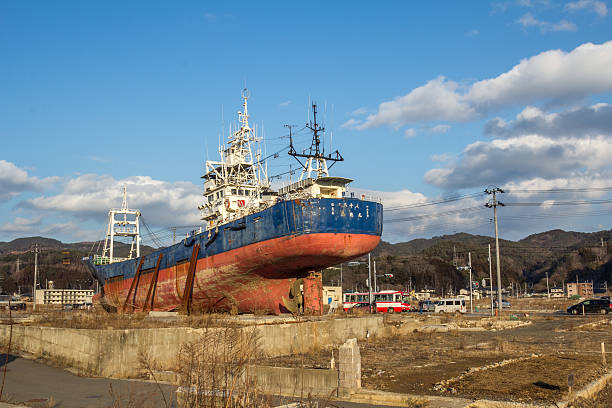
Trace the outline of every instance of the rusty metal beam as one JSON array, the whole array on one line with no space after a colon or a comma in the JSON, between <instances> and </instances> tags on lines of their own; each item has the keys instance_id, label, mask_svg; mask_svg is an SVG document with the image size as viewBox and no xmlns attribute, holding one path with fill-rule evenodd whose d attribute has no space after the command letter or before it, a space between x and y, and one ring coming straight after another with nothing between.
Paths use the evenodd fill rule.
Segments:
<instances>
[{"instance_id":1,"label":"rusty metal beam","mask_svg":"<svg viewBox=\"0 0 612 408\"><path fill-rule=\"evenodd\" d=\"M133 279L128 293L125 301L123 305L122 311L125 312L128 304L129 299L133 291L137 285L137 281L139 281L141 269L144 262L144 256L142 256L138 265L135 275Z\"/></svg>"},{"instance_id":2,"label":"rusty metal beam","mask_svg":"<svg viewBox=\"0 0 612 408\"><path fill-rule=\"evenodd\" d=\"M186 281L182 299L183 307L187 314L190 314L191 309L193 289L197 259L200 247L200 243L196 243L193 248Z\"/></svg>"},{"instance_id":3,"label":"rusty metal beam","mask_svg":"<svg viewBox=\"0 0 612 408\"><path fill-rule=\"evenodd\" d=\"M151 279L145 302L144 303L142 309L143 313L146 310L149 300L151 300L150 310L153 310L154 306L154 302L155 292L157 284L159 272L161 261L163 257L163 253L160 253L157 261L155 270L152 278Z\"/></svg>"}]
</instances>

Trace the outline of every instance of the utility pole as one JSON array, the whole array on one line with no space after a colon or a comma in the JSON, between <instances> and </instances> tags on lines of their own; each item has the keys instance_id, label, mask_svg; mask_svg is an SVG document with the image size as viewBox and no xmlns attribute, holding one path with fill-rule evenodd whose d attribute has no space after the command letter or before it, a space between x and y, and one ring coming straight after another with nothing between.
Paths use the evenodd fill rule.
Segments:
<instances>
[{"instance_id":1,"label":"utility pole","mask_svg":"<svg viewBox=\"0 0 612 408\"><path fill-rule=\"evenodd\" d=\"M468 262L469 274L470 294L470 313L473 313L473 296L472 279L472 275L471 256L471 252L468 252Z\"/></svg>"},{"instance_id":2,"label":"utility pole","mask_svg":"<svg viewBox=\"0 0 612 408\"><path fill-rule=\"evenodd\" d=\"M492 267L491 250L491 246L489 243L488 248L488 258L489 262L490 282L490 288L491 308L491 316L495 315L494 314L493 290L492 283Z\"/></svg>"},{"instance_id":3,"label":"utility pole","mask_svg":"<svg viewBox=\"0 0 612 408\"><path fill-rule=\"evenodd\" d=\"M38 248L38 244L35 244L35 260L34 275L33 296L33 309L35 312L36 308L36 292L38 273L38 266L37 262Z\"/></svg>"},{"instance_id":4,"label":"utility pole","mask_svg":"<svg viewBox=\"0 0 612 408\"><path fill-rule=\"evenodd\" d=\"M377 279L376 262L374 259L373 263L373 267L374 285L374 291L375 293L378 292L377 285Z\"/></svg>"},{"instance_id":5,"label":"utility pole","mask_svg":"<svg viewBox=\"0 0 612 408\"><path fill-rule=\"evenodd\" d=\"M498 289L498 313L501 317L502 305L502 286L501 282L500 261L499 249L498 230L497 205L504 206L504 204L497 201L496 197L496 193L504 193L504 191L496 187L491 189L485 189L485 193L492 195L492 198L485 206L489 208L493 207L494 211L495 234L496 246L496 262Z\"/></svg>"},{"instance_id":6,"label":"utility pole","mask_svg":"<svg viewBox=\"0 0 612 408\"><path fill-rule=\"evenodd\" d=\"M342 292L343 276L342 262L340 265L340 282L341 292Z\"/></svg>"},{"instance_id":7,"label":"utility pole","mask_svg":"<svg viewBox=\"0 0 612 408\"><path fill-rule=\"evenodd\" d=\"M548 298L550 301L550 292L549 285L548 272L546 272L546 276L547 290Z\"/></svg>"},{"instance_id":8,"label":"utility pole","mask_svg":"<svg viewBox=\"0 0 612 408\"><path fill-rule=\"evenodd\" d=\"M368 253L368 287L369 295L370 313L372 310L372 288L371 269L371 255L372 254Z\"/></svg>"}]
</instances>

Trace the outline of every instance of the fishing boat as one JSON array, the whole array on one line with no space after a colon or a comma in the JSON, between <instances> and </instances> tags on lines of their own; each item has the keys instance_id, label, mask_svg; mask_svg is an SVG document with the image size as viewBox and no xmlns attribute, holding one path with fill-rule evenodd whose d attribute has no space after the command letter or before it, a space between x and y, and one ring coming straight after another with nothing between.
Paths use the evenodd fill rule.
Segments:
<instances>
[{"instance_id":1,"label":"fishing boat","mask_svg":"<svg viewBox=\"0 0 612 408\"><path fill-rule=\"evenodd\" d=\"M295 149L290 129L289 153L301 164L301 174L298 180L276 190L271 189L261 152L256 147L260 140L249 124L248 91L242 90L242 110L238 112L238 125L219 146L220 160L205 162L203 202L200 206L202 227L173 245L157 249L146 255L140 254L140 211L128 208L125 188L122 207L110 210L105 244L101 254L90 257L87 262L101 289L95 298L106 308L128 312L135 311L215 310L242 313L321 313L321 270L364 255L377 246L382 234L382 205L379 200L347 192L347 186L352 179L330 176L329 169L336 163L344 160L338 151L326 156L321 146L321 136L325 129L318 124L316 107L313 103L313 119L306 126L312 133L312 144L300 153ZM114 250L114 241L117 236L132 239L128 257L118 258Z\"/></svg>"}]
</instances>

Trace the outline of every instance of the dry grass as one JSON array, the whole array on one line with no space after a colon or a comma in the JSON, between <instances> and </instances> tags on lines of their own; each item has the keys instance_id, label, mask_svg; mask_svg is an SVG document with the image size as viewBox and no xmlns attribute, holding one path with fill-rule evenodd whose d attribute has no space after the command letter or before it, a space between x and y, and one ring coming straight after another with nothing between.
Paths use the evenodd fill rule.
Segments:
<instances>
[{"instance_id":1,"label":"dry grass","mask_svg":"<svg viewBox=\"0 0 612 408\"><path fill-rule=\"evenodd\" d=\"M180 327L202 328L222 326L221 320L229 315L219 314L198 314L189 316L181 315L165 319L153 318L149 317L148 313L108 313L100 309L93 309L88 311L69 311L65 312L61 311L40 313L35 315L33 321L25 324L48 327L83 329L134 329L157 328Z\"/></svg>"},{"instance_id":2,"label":"dry grass","mask_svg":"<svg viewBox=\"0 0 612 408\"><path fill-rule=\"evenodd\" d=\"M178 366L179 380L182 392L179 401L181 407L198 408L239 408L256 406L265 408L270 406L269 398L258 389L255 378L250 373L249 366L254 365L260 357L258 345L259 340L254 331L242 329L235 327L224 327L204 331L199 340L182 344L178 356Z\"/></svg>"}]
</instances>

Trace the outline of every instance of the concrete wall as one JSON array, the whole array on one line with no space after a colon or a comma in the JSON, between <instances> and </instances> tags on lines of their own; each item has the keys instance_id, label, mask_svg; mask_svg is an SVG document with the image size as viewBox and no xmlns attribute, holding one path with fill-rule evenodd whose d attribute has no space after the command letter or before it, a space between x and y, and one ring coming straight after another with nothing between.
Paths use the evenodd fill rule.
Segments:
<instances>
[{"instance_id":1,"label":"concrete wall","mask_svg":"<svg viewBox=\"0 0 612 408\"><path fill-rule=\"evenodd\" d=\"M258 389L264 393L272 393L276 395L299 396L307 397L309 395L315 397L328 398L337 396L338 388L338 371L327 369L309 369L257 366L251 368L251 374L255 378Z\"/></svg>"},{"instance_id":2,"label":"concrete wall","mask_svg":"<svg viewBox=\"0 0 612 408\"><path fill-rule=\"evenodd\" d=\"M72 368L79 372L107 377L122 378L139 376L141 369L138 360L139 352L145 351L151 356L156 369L161 370L175 370L177 352L183 342L199 340L205 329L173 328L112 330L69 329L27 326L13 326L13 348L57 362L64 366ZM349 338L364 339L368 333L372 336L383 335L383 317L378 315L355 318L331 319L324 320L248 327L242 330L255 330L260 339L260 349L266 355L271 357L315 350L321 347L339 345ZM0 342L8 342L9 326L0 326Z\"/></svg>"}]
</instances>

